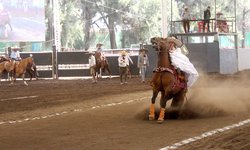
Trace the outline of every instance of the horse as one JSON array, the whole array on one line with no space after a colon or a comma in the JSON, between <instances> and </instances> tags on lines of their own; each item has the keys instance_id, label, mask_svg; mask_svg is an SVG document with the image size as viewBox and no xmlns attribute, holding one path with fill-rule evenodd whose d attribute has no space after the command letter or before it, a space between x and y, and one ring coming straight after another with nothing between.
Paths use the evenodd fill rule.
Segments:
<instances>
[{"instance_id":1,"label":"horse","mask_svg":"<svg viewBox=\"0 0 250 150\"><path fill-rule=\"evenodd\" d=\"M39 75L37 71L37 69L35 63L31 64L28 64L26 71L30 76L30 82L34 76L37 80ZM0 56L0 57L0 63L6 61L14 61L9 58L10 57Z\"/></svg>"},{"instance_id":2,"label":"horse","mask_svg":"<svg viewBox=\"0 0 250 150\"><path fill-rule=\"evenodd\" d=\"M171 107L177 109L175 110L179 111L183 104L187 89L185 78L185 74L183 73L179 73L178 75L178 71L171 65L171 61L169 51L169 44L167 38L153 37L155 38L151 38L151 42L153 46L153 48L157 51L158 55L158 58L157 67L153 72L151 83L153 94L151 99L151 103L149 113L149 120L154 120L155 118L155 103L158 93L161 92L160 104L161 108L160 109L160 113L157 121L158 123L162 123L164 122L165 112L166 102L171 99L172 99Z\"/></svg>"},{"instance_id":3,"label":"horse","mask_svg":"<svg viewBox=\"0 0 250 150\"><path fill-rule=\"evenodd\" d=\"M23 59L19 62L15 62L15 67L13 72L12 83L13 84L17 77L21 76L25 85L28 85L24 78L25 76L25 74L28 68L28 70L32 70L31 68L35 66L35 64L32 56L30 57L26 57L28 58ZM30 80L32 80L32 75L31 78Z\"/></svg>"},{"instance_id":4,"label":"horse","mask_svg":"<svg viewBox=\"0 0 250 150\"><path fill-rule=\"evenodd\" d=\"M10 61L11 59L7 57L3 56L0 56L0 63L6 61Z\"/></svg>"},{"instance_id":5,"label":"horse","mask_svg":"<svg viewBox=\"0 0 250 150\"><path fill-rule=\"evenodd\" d=\"M96 51L95 53L96 65L95 70L97 77L102 73L105 73L107 71L109 75L110 79L111 77L111 71L110 71L108 62L106 58L102 58L105 56L102 56L101 52Z\"/></svg>"},{"instance_id":6,"label":"horse","mask_svg":"<svg viewBox=\"0 0 250 150\"><path fill-rule=\"evenodd\" d=\"M5 61L0 62L0 82L1 84L1 80L4 72L10 73L12 76L14 68L15 65L13 61L9 60L5 60Z\"/></svg>"}]
</instances>

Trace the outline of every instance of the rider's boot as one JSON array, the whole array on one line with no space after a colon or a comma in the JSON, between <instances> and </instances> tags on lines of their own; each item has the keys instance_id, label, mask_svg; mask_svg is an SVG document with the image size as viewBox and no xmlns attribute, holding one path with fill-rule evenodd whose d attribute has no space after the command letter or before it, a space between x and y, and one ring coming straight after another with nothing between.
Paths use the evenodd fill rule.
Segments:
<instances>
[{"instance_id":1,"label":"rider's boot","mask_svg":"<svg viewBox=\"0 0 250 150\"><path fill-rule=\"evenodd\" d=\"M155 118L155 108L154 104L152 104L150 105L149 116L149 120L154 120Z\"/></svg>"},{"instance_id":2,"label":"rider's boot","mask_svg":"<svg viewBox=\"0 0 250 150\"><path fill-rule=\"evenodd\" d=\"M159 118L158 116L158 121L156 122L160 123L163 123L165 115L165 108L161 108L160 111Z\"/></svg>"}]
</instances>

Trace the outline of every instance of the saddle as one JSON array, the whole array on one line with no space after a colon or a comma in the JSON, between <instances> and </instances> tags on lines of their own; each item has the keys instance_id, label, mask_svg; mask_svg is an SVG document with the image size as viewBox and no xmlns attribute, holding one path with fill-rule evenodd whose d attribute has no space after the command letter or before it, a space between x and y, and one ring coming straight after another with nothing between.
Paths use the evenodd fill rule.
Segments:
<instances>
[{"instance_id":1,"label":"saddle","mask_svg":"<svg viewBox=\"0 0 250 150\"><path fill-rule=\"evenodd\" d=\"M187 82L185 74L185 72L181 71L178 67L177 69L173 66L169 67L160 67L156 68L153 72L169 72L174 75L175 79L176 79L174 84L173 87L173 88L178 87L182 88L187 89Z\"/></svg>"}]
</instances>

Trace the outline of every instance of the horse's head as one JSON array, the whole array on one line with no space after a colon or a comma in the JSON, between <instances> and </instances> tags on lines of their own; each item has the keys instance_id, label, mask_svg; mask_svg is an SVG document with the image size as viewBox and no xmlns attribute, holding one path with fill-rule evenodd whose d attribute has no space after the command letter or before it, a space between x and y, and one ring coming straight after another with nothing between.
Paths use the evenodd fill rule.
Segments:
<instances>
[{"instance_id":1,"label":"horse's head","mask_svg":"<svg viewBox=\"0 0 250 150\"><path fill-rule=\"evenodd\" d=\"M9 61L10 63L11 59L10 58L2 56L0 56L0 62Z\"/></svg>"},{"instance_id":2,"label":"horse's head","mask_svg":"<svg viewBox=\"0 0 250 150\"><path fill-rule=\"evenodd\" d=\"M168 51L170 50L172 46L180 47L182 46L182 42L179 40L173 37L162 38L160 37L153 37L155 38L151 38L151 42L153 46L153 48L154 48L158 51Z\"/></svg>"},{"instance_id":3,"label":"horse's head","mask_svg":"<svg viewBox=\"0 0 250 150\"><path fill-rule=\"evenodd\" d=\"M168 44L166 38L157 37L153 37L152 39L151 37L151 42L153 46L153 48L157 49L155 50L158 51L168 51L169 47L168 49Z\"/></svg>"},{"instance_id":4,"label":"horse's head","mask_svg":"<svg viewBox=\"0 0 250 150\"><path fill-rule=\"evenodd\" d=\"M22 63L29 65L33 65L34 64L34 60L33 57L26 57L28 58L25 58L19 62Z\"/></svg>"},{"instance_id":5,"label":"horse's head","mask_svg":"<svg viewBox=\"0 0 250 150\"><path fill-rule=\"evenodd\" d=\"M97 51L95 51L95 57L97 62L100 62L101 60L101 52Z\"/></svg>"},{"instance_id":6,"label":"horse's head","mask_svg":"<svg viewBox=\"0 0 250 150\"><path fill-rule=\"evenodd\" d=\"M27 59L28 63L33 64L34 60L33 57L28 57Z\"/></svg>"}]
</instances>

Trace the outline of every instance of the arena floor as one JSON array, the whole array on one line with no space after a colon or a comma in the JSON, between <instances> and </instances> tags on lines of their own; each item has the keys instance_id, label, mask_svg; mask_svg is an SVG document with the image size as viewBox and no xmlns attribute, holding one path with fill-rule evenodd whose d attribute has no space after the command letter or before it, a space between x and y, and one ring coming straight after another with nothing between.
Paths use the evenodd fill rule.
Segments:
<instances>
[{"instance_id":1,"label":"arena floor","mask_svg":"<svg viewBox=\"0 0 250 150\"><path fill-rule=\"evenodd\" d=\"M179 119L173 120L167 118L163 124L157 124L156 121L148 121L147 117L152 91L148 83L141 83L139 78L134 78L130 79L127 85L120 85L119 78L106 79L102 79L96 84L92 84L90 79L85 80L81 79L73 80L45 80L41 79L29 82L29 86L25 86L20 80L11 87L8 82L3 82L0 87L0 149L12 150L43 149L48 149L59 150L63 149L72 150L151 150L176 148L185 150L208 149L250 149L249 138L250 140L250 87L249 72L242 72L235 75L201 75L198 81L192 89L189 89L186 102ZM230 129L223 128L232 125ZM156 103L159 105L159 98Z\"/></svg>"}]
</instances>

